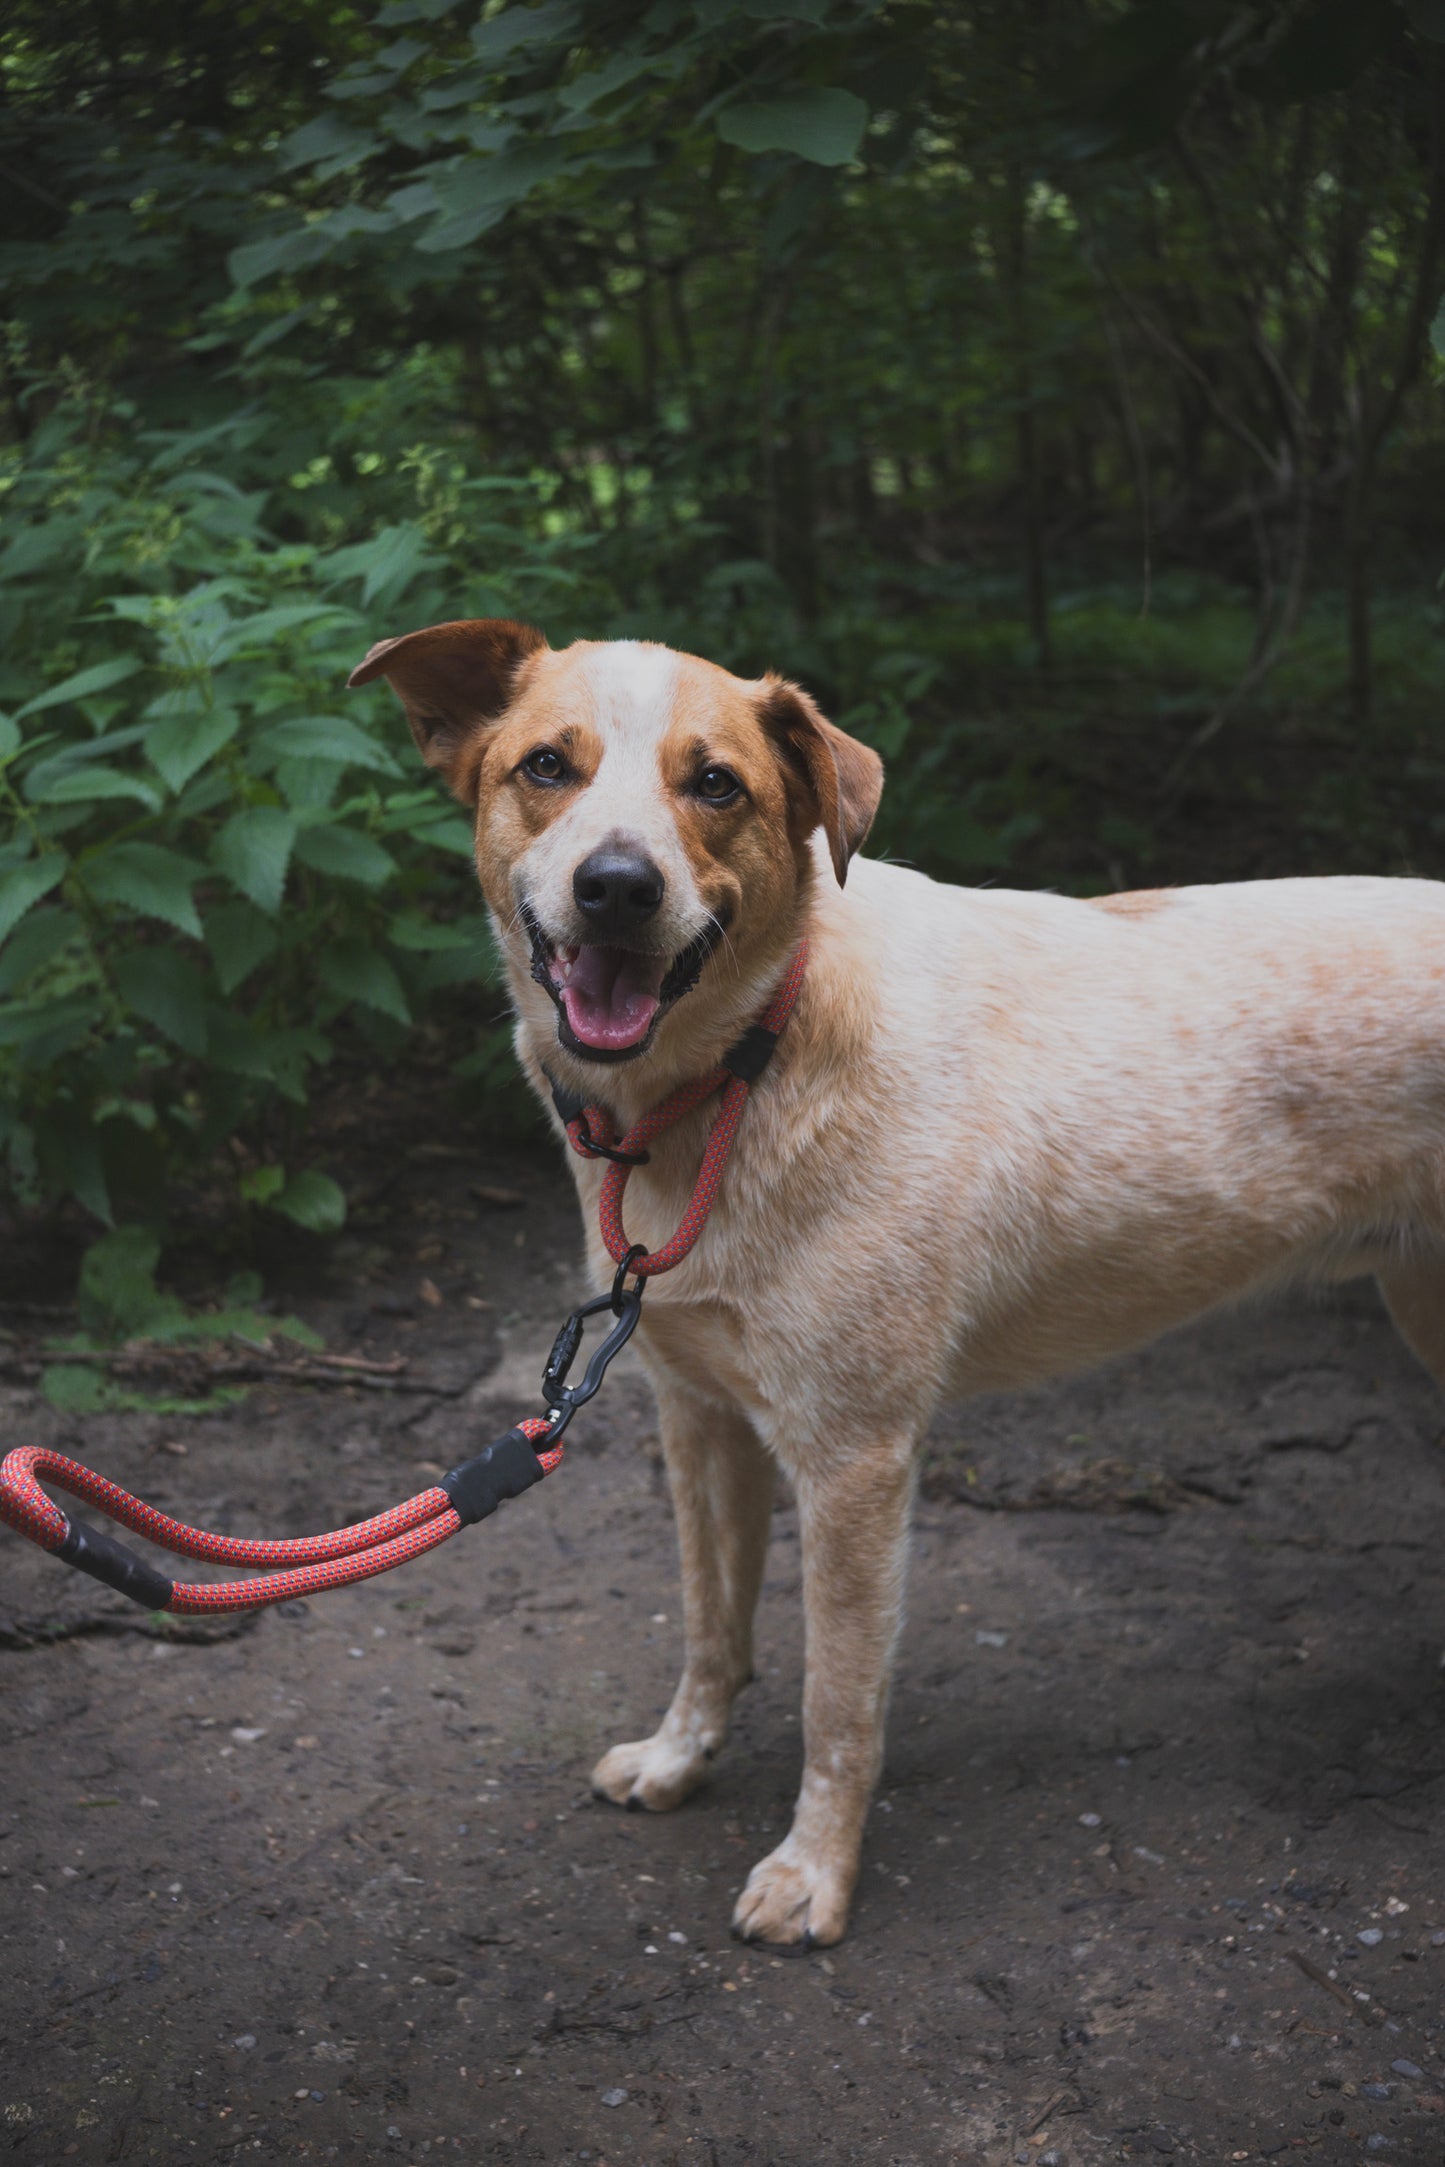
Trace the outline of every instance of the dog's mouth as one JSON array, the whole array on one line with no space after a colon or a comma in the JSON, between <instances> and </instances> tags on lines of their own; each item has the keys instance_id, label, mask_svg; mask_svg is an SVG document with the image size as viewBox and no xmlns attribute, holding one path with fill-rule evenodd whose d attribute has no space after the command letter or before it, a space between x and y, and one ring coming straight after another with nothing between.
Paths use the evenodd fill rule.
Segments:
<instances>
[{"instance_id":1,"label":"dog's mouth","mask_svg":"<svg viewBox=\"0 0 1445 2167\"><path fill-rule=\"evenodd\" d=\"M585 1059L610 1063L635 1058L646 1049L663 1014L696 985L701 970L725 932L724 924L715 918L688 946L674 956L617 945L566 944L550 940L528 905L519 913L532 945L531 975L558 1008L558 1039L569 1050Z\"/></svg>"}]
</instances>

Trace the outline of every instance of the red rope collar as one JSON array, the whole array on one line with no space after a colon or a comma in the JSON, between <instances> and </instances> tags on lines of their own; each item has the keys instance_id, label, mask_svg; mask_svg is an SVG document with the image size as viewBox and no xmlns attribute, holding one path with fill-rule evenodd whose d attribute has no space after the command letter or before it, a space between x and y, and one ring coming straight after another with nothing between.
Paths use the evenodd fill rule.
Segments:
<instances>
[{"instance_id":1,"label":"red rope collar","mask_svg":"<svg viewBox=\"0 0 1445 2167\"><path fill-rule=\"evenodd\" d=\"M610 1158L599 1204L601 1237L613 1261L644 1280L672 1269L688 1255L707 1223L751 1088L796 1006L807 968L807 939L801 941L772 1000L752 1028L715 1069L682 1086L641 1117L619 1140L612 1114L598 1106L587 1106L566 1122L572 1148L582 1156ZM635 1165L644 1162L651 1142L721 1088L722 1103L712 1125L693 1195L672 1238L652 1253L629 1244L621 1217L626 1185Z\"/></svg>"}]
</instances>

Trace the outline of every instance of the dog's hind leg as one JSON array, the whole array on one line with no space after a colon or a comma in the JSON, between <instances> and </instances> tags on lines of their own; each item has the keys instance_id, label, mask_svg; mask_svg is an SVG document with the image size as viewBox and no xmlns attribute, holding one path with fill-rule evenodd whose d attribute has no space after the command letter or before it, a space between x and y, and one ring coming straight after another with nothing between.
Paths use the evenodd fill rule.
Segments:
<instances>
[{"instance_id":1,"label":"dog's hind leg","mask_svg":"<svg viewBox=\"0 0 1445 2167\"><path fill-rule=\"evenodd\" d=\"M1390 1313L1404 1340L1445 1390L1445 1245L1431 1243L1378 1268L1377 1280Z\"/></svg>"},{"instance_id":2,"label":"dog's hind leg","mask_svg":"<svg viewBox=\"0 0 1445 2167\"><path fill-rule=\"evenodd\" d=\"M830 1944L842 1937L859 1868L864 1823L881 1762L889 1677L902 1609L914 1467L913 1439L893 1437L842 1460L824 1454L820 1473L797 1472L796 1487L802 1532L806 1634L804 1710L805 1763L793 1824L783 1843L754 1868L734 1910L733 1931L743 1938L778 1944Z\"/></svg>"},{"instance_id":3,"label":"dog's hind leg","mask_svg":"<svg viewBox=\"0 0 1445 2167\"><path fill-rule=\"evenodd\" d=\"M623 1805L661 1811L678 1805L696 1786L726 1735L732 1702L752 1673L752 1626L768 1542L775 1467L748 1420L733 1404L696 1394L653 1365L663 1446L678 1527L685 1634L685 1668L660 1729L648 1739L617 1745L600 1760L592 1775L593 1793Z\"/></svg>"}]
</instances>

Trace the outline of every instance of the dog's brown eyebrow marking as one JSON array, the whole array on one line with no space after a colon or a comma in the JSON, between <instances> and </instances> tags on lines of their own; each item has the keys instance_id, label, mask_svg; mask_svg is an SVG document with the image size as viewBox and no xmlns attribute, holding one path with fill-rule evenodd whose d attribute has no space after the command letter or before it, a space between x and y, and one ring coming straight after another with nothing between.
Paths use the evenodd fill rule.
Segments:
<instances>
[{"instance_id":1,"label":"dog's brown eyebrow marking","mask_svg":"<svg viewBox=\"0 0 1445 2167\"><path fill-rule=\"evenodd\" d=\"M1133 917L1149 915L1171 903L1174 899L1172 891L1165 889L1131 891L1088 899L1097 907L1121 916Z\"/></svg>"}]
</instances>

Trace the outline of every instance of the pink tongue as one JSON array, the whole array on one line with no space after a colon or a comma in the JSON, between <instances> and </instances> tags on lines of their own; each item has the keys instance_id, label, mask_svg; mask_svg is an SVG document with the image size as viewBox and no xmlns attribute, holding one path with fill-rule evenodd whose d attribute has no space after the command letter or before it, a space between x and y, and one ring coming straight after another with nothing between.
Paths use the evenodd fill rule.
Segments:
<instances>
[{"instance_id":1,"label":"pink tongue","mask_svg":"<svg viewBox=\"0 0 1445 2167\"><path fill-rule=\"evenodd\" d=\"M559 989L573 1035L584 1045L611 1051L635 1045L645 1036L658 1009L666 959L616 948L584 946L579 950L568 981Z\"/></svg>"}]
</instances>

